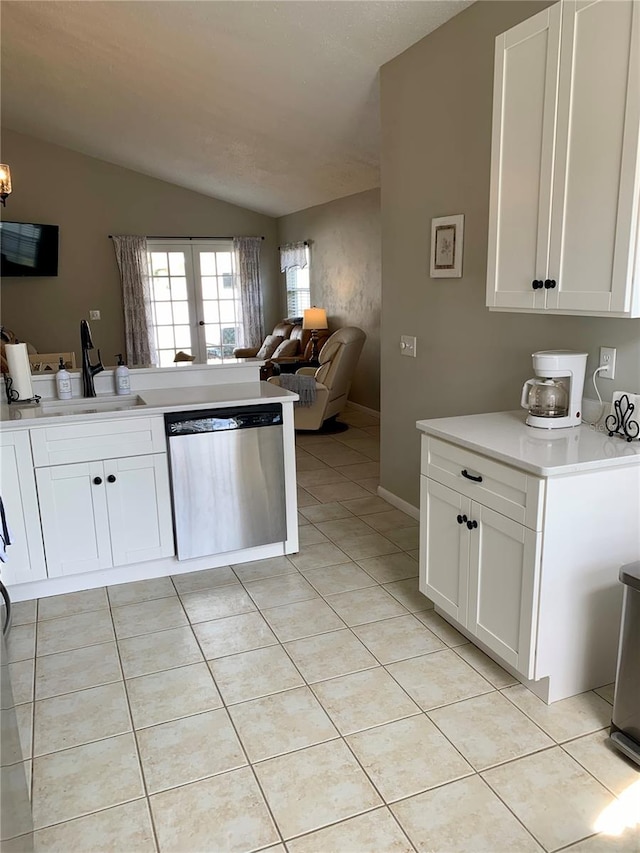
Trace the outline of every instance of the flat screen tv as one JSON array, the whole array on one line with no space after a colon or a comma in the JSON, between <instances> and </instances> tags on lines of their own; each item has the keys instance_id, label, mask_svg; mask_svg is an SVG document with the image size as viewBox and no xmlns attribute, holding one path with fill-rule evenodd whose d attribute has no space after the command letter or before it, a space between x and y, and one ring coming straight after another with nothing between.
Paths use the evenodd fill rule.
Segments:
<instances>
[{"instance_id":1,"label":"flat screen tv","mask_svg":"<svg viewBox=\"0 0 640 853\"><path fill-rule=\"evenodd\" d=\"M53 225L2 221L0 225L0 275L4 277L17 276L47 277L58 276L58 246L59 226Z\"/></svg>"}]
</instances>

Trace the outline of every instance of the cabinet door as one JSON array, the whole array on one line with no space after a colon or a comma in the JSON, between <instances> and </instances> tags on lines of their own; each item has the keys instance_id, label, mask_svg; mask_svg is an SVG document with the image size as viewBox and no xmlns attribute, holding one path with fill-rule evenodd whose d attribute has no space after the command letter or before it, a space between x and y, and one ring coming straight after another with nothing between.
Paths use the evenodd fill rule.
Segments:
<instances>
[{"instance_id":1,"label":"cabinet door","mask_svg":"<svg viewBox=\"0 0 640 853\"><path fill-rule=\"evenodd\" d=\"M112 563L103 466L102 461L40 468L36 470L36 476L48 573L49 577L79 573L110 567Z\"/></svg>"},{"instance_id":2,"label":"cabinet door","mask_svg":"<svg viewBox=\"0 0 640 853\"><path fill-rule=\"evenodd\" d=\"M471 517L479 526L470 531L469 600L467 627L475 636L527 678L532 678L535 660L541 533L536 533L488 508L476 503L471 504Z\"/></svg>"},{"instance_id":3,"label":"cabinet door","mask_svg":"<svg viewBox=\"0 0 640 853\"><path fill-rule=\"evenodd\" d=\"M420 523L420 549L419 590L460 624L466 624L469 551L469 532L464 524L458 522L458 516L468 515L471 502L460 494L428 478L421 475Z\"/></svg>"},{"instance_id":4,"label":"cabinet door","mask_svg":"<svg viewBox=\"0 0 640 853\"><path fill-rule=\"evenodd\" d=\"M633 274L633 247L637 231L639 183L638 164L638 138L640 123L640 4L631 0L567 0L563 11L557 135L552 214L552 235L548 276L557 281L557 287L547 293L547 308L604 313L630 311Z\"/></svg>"},{"instance_id":5,"label":"cabinet door","mask_svg":"<svg viewBox=\"0 0 640 853\"><path fill-rule=\"evenodd\" d=\"M105 478L111 540L111 550L114 566L136 563L173 555L174 547L168 471L166 453L109 460L104 461Z\"/></svg>"},{"instance_id":6,"label":"cabinet door","mask_svg":"<svg viewBox=\"0 0 640 853\"><path fill-rule=\"evenodd\" d=\"M501 35L496 39L487 292L487 306L499 308L544 309L546 290L532 287L533 281L547 279L553 159L560 35L560 4L556 4Z\"/></svg>"},{"instance_id":7,"label":"cabinet door","mask_svg":"<svg viewBox=\"0 0 640 853\"><path fill-rule=\"evenodd\" d=\"M7 549L8 562L2 565L2 580L8 585L32 581L46 577L46 571L35 482L29 436L27 431L0 433L1 462L0 467L0 492L5 508L7 522L12 535L12 545Z\"/></svg>"}]
</instances>

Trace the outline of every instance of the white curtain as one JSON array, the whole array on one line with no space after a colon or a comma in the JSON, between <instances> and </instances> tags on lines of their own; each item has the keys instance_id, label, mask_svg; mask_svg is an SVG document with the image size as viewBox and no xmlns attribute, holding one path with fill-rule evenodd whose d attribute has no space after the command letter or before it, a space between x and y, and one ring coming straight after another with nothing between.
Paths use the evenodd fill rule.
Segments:
<instances>
[{"instance_id":1,"label":"white curtain","mask_svg":"<svg viewBox=\"0 0 640 853\"><path fill-rule=\"evenodd\" d=\"M233 245L240 292L244 333L244 346L259 346L264 338L264 327L260 273L260 253L262 237L233 237Z\"/></svg>"},{"instance_id":2,"label":"white curtain","mask_svg":"<svg viewBox=\"0 0 640 853\"><path fill-rule=\"evenodd\" d=\"M127 363L131 366L157 366L157 355L153 338L151 291L147 254L147 242L145 237L130 235L121 235L112 237L122 285Z\"/></svg>"},{"instance_id":3,"label":"white curtain","mask_svg":"<svg viewBox=\"0 0 640 853\"><path fill-rule=\"evenodd\" d=\"M296 267L303 268L307 266L307 244L304 242L297 242L284 245L280 247L280 268L283 273L292 268Z\"/></svg>"}]
</instances>

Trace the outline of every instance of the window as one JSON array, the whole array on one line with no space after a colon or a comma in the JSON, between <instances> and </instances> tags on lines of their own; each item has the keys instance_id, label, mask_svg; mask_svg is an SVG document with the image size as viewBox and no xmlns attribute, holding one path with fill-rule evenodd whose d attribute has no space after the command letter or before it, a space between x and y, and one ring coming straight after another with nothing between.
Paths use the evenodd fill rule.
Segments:
<instances>
[{"instance_id":1,"label":"window","mask_svg":"<svg viewBox=\"0 0 640 853\"><path fill-rule=\"evenodd\" d=\"M309 272L310 267L309 250L307 246L305 250L307 261L307 266L303 268L297 267L289 267L286 272L287 308L288 316L293 317L302 317L304 310L310 307L310 295Z\"/></svg>"},{"instance_id":2,"label":"window","mask_svg":"<svg viewBox=\"0 0 640 853\"><path fill-rule=\"evenodd\" d=\"M242 343L242 323L240 293L235 269L233 248L231 240L158 241L148 240L149 268L151 277L153 312L153 327L160 366L173 366L176 353L180 351L195 356L195 362L206 364L219 363L233 358L233 349Z\"/></svg>"}]
</instances>

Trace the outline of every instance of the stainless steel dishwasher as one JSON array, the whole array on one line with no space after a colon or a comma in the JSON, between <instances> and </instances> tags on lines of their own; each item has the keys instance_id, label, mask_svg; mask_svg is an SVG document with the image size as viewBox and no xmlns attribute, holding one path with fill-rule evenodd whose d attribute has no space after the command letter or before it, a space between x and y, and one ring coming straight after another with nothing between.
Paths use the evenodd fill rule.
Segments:
<instances>
[{"instance_id":1,"label":"stainless steel dishwasher","mask_svg":"<svg viewBox=\"0 0 640 853\"><path fill-rule=\"evenodd\" d=\"M214 409L165 414L165 429L168 437L177 556L182 560L284 541L286 537L286 516L282 412L280 403L225 409Z\"/></svg>"}]
</instances>

